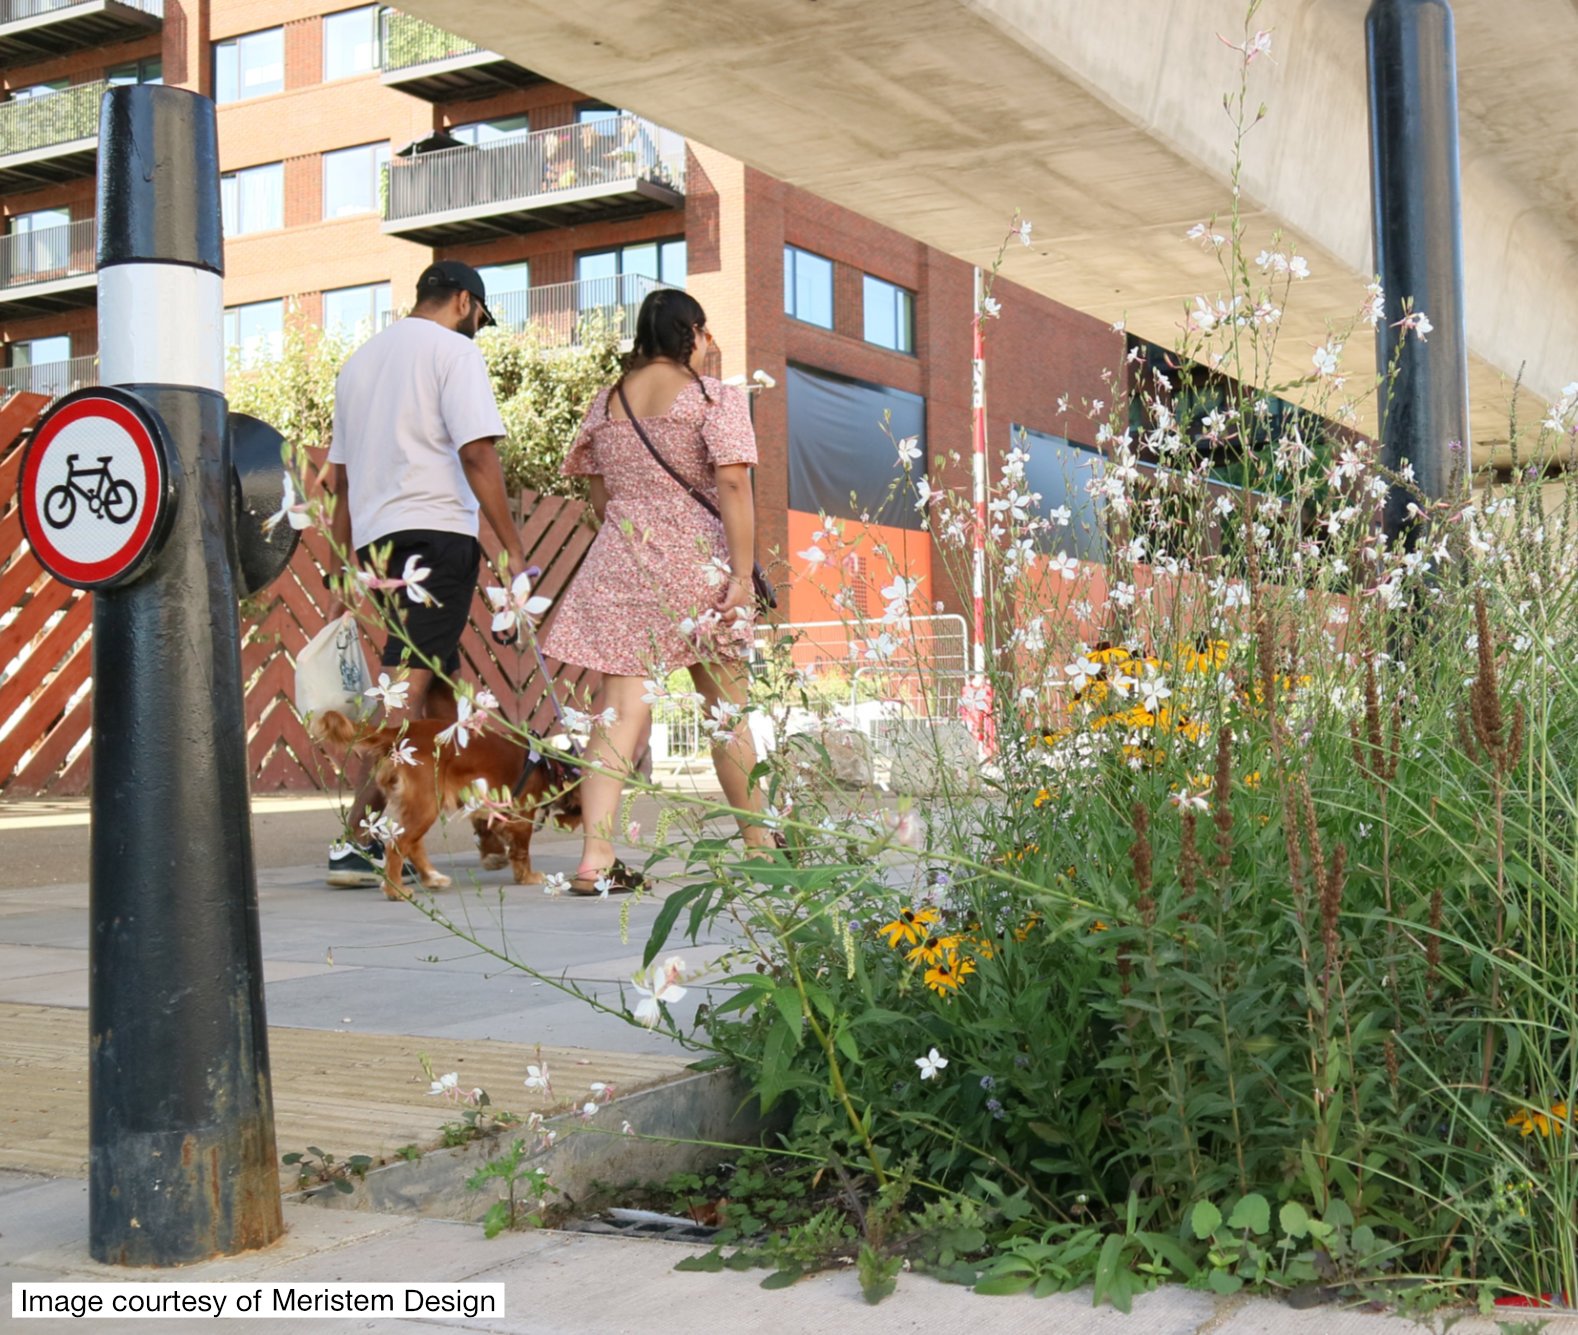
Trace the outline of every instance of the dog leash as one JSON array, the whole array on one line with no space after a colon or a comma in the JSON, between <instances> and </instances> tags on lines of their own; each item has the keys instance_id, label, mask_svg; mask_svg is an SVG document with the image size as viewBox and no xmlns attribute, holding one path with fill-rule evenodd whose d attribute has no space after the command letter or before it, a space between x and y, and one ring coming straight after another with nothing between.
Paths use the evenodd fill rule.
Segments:
<instances>
[{"instance_id":1,"label":"dog leash","mask_svg":"<svg viewBox=\"0 0 1578 1335\"><path fill-rule=\"evenodd\" d=\"M534 629L527 620L523 627L555 716L567 739L570 754L578 759L581 753L572 735L556 692L553 680L540 649ZM543 758L535 746L529 746L528 757L520 778L513 789L512 796L518 797L525 786L535 764L531 757L536 754L539 760ZM533 584L541 573L541 567L532 566L525 572ZM549 762L562 767L563 762Z\"/></svg>"}]
</instances>

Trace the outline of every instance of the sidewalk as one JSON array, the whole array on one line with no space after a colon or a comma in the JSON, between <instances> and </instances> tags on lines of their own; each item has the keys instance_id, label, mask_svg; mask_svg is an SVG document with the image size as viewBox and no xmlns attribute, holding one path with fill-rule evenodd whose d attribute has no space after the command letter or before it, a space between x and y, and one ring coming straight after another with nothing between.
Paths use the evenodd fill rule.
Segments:
<instances>
[{"instance_id":1,"label":"sidewalk","mask_svg":"<svg viewBox=\"0 0 1578 1335\"><path fill-rule=\"evenodd\" d=\"M688 1249L670 1243L571 1233L509 1234L489 1243L474 1224L287 1204L288 1234L270 1249L166 1273L99 1267L88 1258L86 1160L87 804L52 802L0 805L0 837L9 852L0 886L0 1287L2 1313L13 1281L504 1282L506 1318L314 1319L308 1332L414 1332L442 1328L541 1335L619 1335L677 1327L768 1335L834 1328L876 1333L958 1331L988 1322L996 1330L1054 1335L1400 1335L1420 1327L1400 1319L1321 1308L1299 1312L1271 1300L1224 1300L1174 1287L1140 1298L1131 1317L1089 1306L1089 1296L986 1298L918 1276L903 1276L893 1298L869 1308L851 1272L807 1278L785 1291L762 1291L762 1272L678 1273L671 1267ZM429 1097L417 1052L521 1113L533 1106L521 1080L540 1043L561 1091L573 1098L584 1080L613 1080L621 1095L677 1077L692 1057L669 1039L621 1023L459 942L407 904L388 902L378 889L332 891L322 884L324 849L339 827L333 802L310 798L258 798L254 821L279 1150L317 1144L334 1154L385 1153L411 1142L431 1144L454 1110ZM457 882L435 902L541 971L607 997L634 973L658 899L628 906L628 933L621 934L622 901L551 898L479 868L466 826L455 825L435 859ZM546 831L533 848L544 871L571 871L579 848L575 838ZM250 1319L242 1330L300 1333L299 1318ZM98 1319L91 1329L149 1331L157 1325ZM1496 1323L1473 1319L1454 1327L1462 1335L1490 1335ZM1578 1318L1546 1323L1550 1335L1578 1335ZM696 966L722 948L677 947ZM63 1319L15 1326L24 1331L81 1326ZM636 818L655 821L655 803L642 802ZM699 998L681 1003L683 1020Z\"/></svg>"}]
</instances>

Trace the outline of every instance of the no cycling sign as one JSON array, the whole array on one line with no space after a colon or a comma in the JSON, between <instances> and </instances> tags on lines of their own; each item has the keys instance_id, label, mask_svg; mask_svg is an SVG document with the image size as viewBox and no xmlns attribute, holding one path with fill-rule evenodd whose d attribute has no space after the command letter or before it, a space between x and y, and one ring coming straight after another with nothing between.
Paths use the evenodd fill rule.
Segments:
<instances>
[{"instance_id":1,"label":"no cycling sign","mask_svg":"<svg viewBox=\"0 0 1578 1335\"><path fill-rule=\"evenodd\" d=\"M24 533L34 555L50 576L81 589L103 589L128 582L138 574L161 543L173 512L174 498L168 461L172 456L161 420L142 400L125 391L102 387L78 391L59 399L38 424L24 454L19 481L20 512Z\"/></svg>"}]
</instances>

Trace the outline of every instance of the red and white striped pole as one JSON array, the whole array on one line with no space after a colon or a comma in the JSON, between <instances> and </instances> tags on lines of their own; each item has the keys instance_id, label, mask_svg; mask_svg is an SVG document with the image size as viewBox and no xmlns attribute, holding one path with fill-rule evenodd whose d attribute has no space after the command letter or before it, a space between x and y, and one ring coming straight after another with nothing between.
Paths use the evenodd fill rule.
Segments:
<instances>
[{"instance_id":1,"label":"red and white striped pole","mask_svg":"<svg viewBox=\"0 0 1578 1335\"><path fill-rule=\"evenodd\" d=\"M976 739L986 754L991 751L993 743L992 714L989 684L986 673L986 617L985 613L986 543L988 524L984 338L984 296L981 270L977 266L974 270L974 303L972 366L973 455L973 478L975 517L972 573L973 619L972 665L977 707L971 711Z\"/></svg>"}]
</instances>

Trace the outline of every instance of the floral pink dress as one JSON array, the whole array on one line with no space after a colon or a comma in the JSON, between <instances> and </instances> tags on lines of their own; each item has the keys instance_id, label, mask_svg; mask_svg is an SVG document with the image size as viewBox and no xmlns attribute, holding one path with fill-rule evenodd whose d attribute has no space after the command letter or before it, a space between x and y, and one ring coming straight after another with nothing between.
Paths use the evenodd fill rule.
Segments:
<instances>
[{"instance_id":1,"label":"floral pink dress","mask_svg":"<svg viewBox=\"0 0 1578 1335\"><path fill-rule=\"evenodd\" d=\"M609 415L611 388L598 393L562 470L566 476L602 476L608 494L604 521L584 560L557 607L542 645L549 657L606 674L644 677L722 656L742 657L750 641L707 617L722 596L728 551L722 522L708 513L653 459L629 421ZM758 462L746 393L707 376L680 391L666 415L640 421L655 448L679 475L717 505L716 467Z\"/></svg>"}]
</instances>

